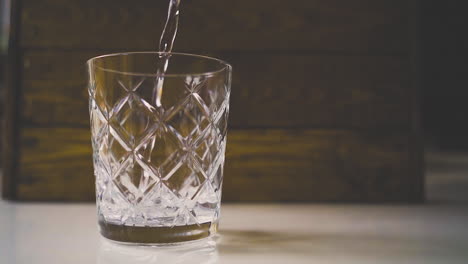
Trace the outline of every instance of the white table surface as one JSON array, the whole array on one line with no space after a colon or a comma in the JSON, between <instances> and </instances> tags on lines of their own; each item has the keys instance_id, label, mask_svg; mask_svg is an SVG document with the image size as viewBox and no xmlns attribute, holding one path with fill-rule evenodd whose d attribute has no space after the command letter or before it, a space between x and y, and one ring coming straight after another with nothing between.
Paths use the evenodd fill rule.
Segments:
<instances>
[{"instance_id":1,"label":"white table surface","mask_svg":"<svg viewBox=\"0 0 468 264\"><path fill-rule=\"evenodd\" d=\"M371 205L223 205L220 237L216 247L197 248L193 249L143 248L116 245L100 238L97 230L95 208L92 204L17 204L0 201L0 264L30 263L107 263L232 263L367 263L468 263L468 210L462 205L393 206Z\"/></svg>"},{"instance_id":2,"label":"white table surface","mask_svg":"<svg viewBox=\"0 0 468 264\"><path fill-rule=\"evenodd\" d=\"M223 204L219 238L215 246L206 244L175 248L149 248L122 246L104 240L98 235L95 206L91 204L70 204L16 203L0 201L0 264L56 264L80 264L97 263L101 264L202 263L331 263L361 264L370 263L445 263L468 263L468 155L458 159L437 156L428 157L430 165L427 180L427 188L430 202L423 205L383 205L291 204L249 205ZM453 168L447 173L447 163L449 167Z\"/></svg>"}]
</instances>

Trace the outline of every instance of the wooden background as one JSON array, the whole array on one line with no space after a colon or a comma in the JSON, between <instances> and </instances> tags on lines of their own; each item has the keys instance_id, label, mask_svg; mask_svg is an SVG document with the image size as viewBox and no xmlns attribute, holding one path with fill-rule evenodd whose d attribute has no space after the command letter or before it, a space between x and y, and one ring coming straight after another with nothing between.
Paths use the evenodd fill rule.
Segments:
<instances>
[{"instance_id":1,"label":"wooden background","mask_svg":"<svg viewBox=\"0 0 468 264\"><path fill-rule=\"evenodd\" d=\"M234 1L199 0L183 2L179 33L174 50L181 52L194 52L223 58L233 65L231 108L223 197L224 201L327 201L414 202L423 201L423 175L420 140L417 83L415 1L393 0L296 0L293 5L288 0ZM125 0L15 0L15 11L8 77L4 155L5 176L3 193L6 198L24 200L85 201L94 200L94 191L86 84L85 61L90 57L110 52L152 50L156 47L167 10L167 1L141 0L137 2Z\"/></svg>"},{"instance_id":2,"label":"wooden background","mask_svg":"<svg viewBox=\"0 0 468 264\"><path fill-rule=\"evenodd\" d=\"M468 73L467 69L468 53L468 35L465 31L468 27L468 17L465 12L468 8L468 1L450 1L426 0L421 3L421 26L421 55L422 59L421 64L422 85L424 89L423 105L425 134L430 136L428 142L445 151L468 151L468 121L467 117L468 109Z\"/></svg>"}]
</instances>

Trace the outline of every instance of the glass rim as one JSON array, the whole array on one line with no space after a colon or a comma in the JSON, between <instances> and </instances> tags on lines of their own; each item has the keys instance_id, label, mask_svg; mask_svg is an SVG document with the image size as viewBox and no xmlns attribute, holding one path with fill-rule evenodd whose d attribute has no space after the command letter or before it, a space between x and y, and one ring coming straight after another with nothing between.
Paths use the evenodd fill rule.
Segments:
<instances>
[{"instance_id":1,"label":"glass rim","mask_svg":"<svg viewBox=\"0 0 468 264\"><path fill-rule=\"evenodd\" d=\"M164 77L184 77L192 75L199 76L203 76L210 77L227 70L229 71L233 68L230 64L223 60L213 57L202 55L187 53L175 52L171 52L168 54L181 56L185 57L189 57L207 60L217 62L222 65L218 70L202 72L175 73L166 74L147 73L129 72L110 69L97 66L96 67L104 71L126 75L136 76L151 77L163 76ZM138 51L134 52L120 52L101 55L93 57L87 60L86 64L89 65L93 62L97 60L112 57L125 56L129 55L142 54L151 54L156 55L167 54L166 52L146 51Z\"/></svg>"}]
</instances>

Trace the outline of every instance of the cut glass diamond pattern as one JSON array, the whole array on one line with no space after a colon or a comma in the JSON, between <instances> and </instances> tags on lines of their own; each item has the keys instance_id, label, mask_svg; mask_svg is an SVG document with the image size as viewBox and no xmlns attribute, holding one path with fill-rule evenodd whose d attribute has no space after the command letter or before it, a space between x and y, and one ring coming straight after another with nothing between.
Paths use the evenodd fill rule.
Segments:
<instances>
[{"instance_id":1,"label":"cut glass diamond pattern","mask_svg":"<svg viewBox=\"0 0 468 264\"><path fill-rule=\"evenodd\" d=\"M89 89L91 128L93 140L94 171L96 178L96 195L100 217L108 222L119 224L142 226L167 226L197 224L216 221L219 214L223 166L225 150L229 94L222 80L215 80L208 77L188 77L184 79L165 79L161 108L154 107L152 92L154 88L154 79L149 77L131 76L118 79L116 74L107 73L100 76L94 76Z\"/></svg>"},{"instance_id":2,"label":"cut glass diamond pattern","mask_svg":"<svg viewBox=\"0 0 468 264\"><path fill-rule=\"evenodd\" d=\"M97 80L93 87L92 93L94 94L94 98L93 98L96 103L97 106L101 111L105 117L108 117L108 112L110 108L107 103L106 95L107 97L106 91L103 85L99 82L98 84Z\"/></svg>"},{"instance_id":3,"label":"cut glass diamond pattern","mask_svg":"<svg viewBox=\"0 0 468 264\"><path fill-rule=\"evenodd\" d=\"M109 163L110 171L114 173L116 173L130 154L117 140L115 137L111 136L109 138L107 159Z\"/></svg>"},{"instance_id":4,"label":"cut glass diamond pattern","mask_svg":"<svg viewBox=\"0 0 468 264\"><path fill-rule=\"evenodd\" d=\"M186 139L190 136L192 138L197 138L209 125L209 118L208 114L202 106L191 95L184 105L182 105L178 108L167 118L166 122L168 126L178 137L182 139Z\"/></svg>"},{"instance_id":5,"label":"cut glass diamond pattern","mask_svg":"<svg viewBox=\"0 0 468 264\"><path fill-rule=\"evenodd\" d=\"M161 127L156 130L154 134L141 144L139 149L137 151L141 156L149 165L152 169L158 173L163 174L160 170L166 168L166 164L172 159L173 160L178 156L178 152L181 144L176 136L170 131L168 131L166 127Z\"/></svg>"},{"instance_id":6,"label":"cut glass diamond pattern","mask_svg":"<svg viewBox=\"0 0 468 264\"><path fill-rule=\"evenodd\" d=\"M159 180L141 166L141 164L131 156L124 162L124 163L113 179L113 183L122 193L130 203L135 204L139 203L143 198L144 195L149 192L149 191Z\"/></svg>"},{"instance_id":7,"label":"cut glass diamond pattern","mask_svg":"<svg viewBox=\"0 0 468 264\"><path fill-rule=\"evenodd\" d=\"M117 133L120 137L129 147L133 148L138 144L140 139L144 137L146 134L151 133L157 128L157 120L153 112L143 103L137 95L130 94L124 102L120 105L118 109L113 111L113 114L109 121L110 125Z\"/></svg>"},{"instance_id":8,"label":"cut glass diamond pattern","mask_svg":"<svg viewBox=\"0 0 468 264\"><path fill-rule=\"evenodd\" d=\"M190 168L187 164L180 164L171 176L163 179L163 181L165 184L176 196L186 198L191 198L197 191L199 187L203 184L206 179L203 173L195 169Z\"/></svg>"},{"instance_id":9,"label":"cut glass diamond pattern","mask_svg":"<svg viewBox=\"0 0 468 264\"><path fill-rule=\"evenodd\" d=\"M210 79L208 84L200 90L200 95L206 104L206 105L210 110L212 113L217 112L221 109L223 102L225 102L226 96L227 96L227 92L224 88L224 84L223 80L217 79L215 78L211 80ZM215 88L212 87L217 87Z\"/></svg>"}]
</instances>

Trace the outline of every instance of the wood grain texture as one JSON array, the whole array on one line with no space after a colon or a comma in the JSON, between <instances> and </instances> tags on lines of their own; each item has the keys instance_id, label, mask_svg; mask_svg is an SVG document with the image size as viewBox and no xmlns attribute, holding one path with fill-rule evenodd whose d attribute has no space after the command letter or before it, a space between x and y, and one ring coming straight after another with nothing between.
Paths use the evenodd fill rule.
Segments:
<instances>
[{"instance_id":1,"label":"wood grain texture","mask_svg":"<svg viewBox=\"0 0 468 264\"><path fill-rule=\"evenodd\" d=\"M409 175L409 153L407 134L396 131L382 132L362 132L339 130L263 130L231 130L228 135L228 142L223 195L224 201L261 202L274 201L343 201L370 202L420 201L421 197L413 194L410 185L418 179ZM31 128L24 131L22 142L23 154L20 161L21 174L18 180L18 199L25 200L87 201L94 199L94 183L89 130L82 128Z\"/></svg>"},{"instance_id":2,"label":"wood grain texture","mask_svg":"<svg viewBox=\"0 0 468 264\"><path fill-rule=\"evenodd\" d=\"M3 129L3 134L0 139L2 142L2 147L0 153L2 157L2 197L8 199L16 199L16 188L18 172L18 162L19 152L18 148L20 125L18 124L19 112L20 109L19 104L21 81L21 52L18 44L19 40L19 31L20 25L19 16L21 4L21 0L13 0L11 3L11 17L10 21L7 53L5 67L5 84L4 103L2 110L5 116L2 123Z\"/></svg>"},{"instance_id":3,"label":"wood grain texture","mask_svg":"<svg viewBox=\"0 0 468 264\"><path fill-rule=\"evenodd\" d=\"M5 101L4 103L5 97L5 70L6 58L3 50L1 48L0 50L0 111L0 163L0 171L2 168L2 157L3 159L1 152L3 149L2 144L3 146L4 123L5 113L4 115L5 109ZM0 190L2 189L1 184L2 177L0 175ZM0 37L2 37L1 34Z\"/></svg>"},{"instance_id":4,"label":"wood grain texture","mask_svg":"<svg viewBox=\"0 0 468 264\"><path fill-rule=\"evenodd\" d=\"M269 50L309 50L335 52L382 53L394 53L407 54L409 5L407 0L353 0L296 0L293 4L285 0L253 1L247 0L229 1L207 0L182 2L181 26L174 49L180 51ZM136 5L133 1L121 0L24 0L22 15L22 23L24 30L21 37L21 46L26 47L63 48L71 49L82 48L87 49L106 48L130 50L154 50L167 12L167 1L141 0Z\"/></svg>"},{"instance_id":5,"label":"wood grain texture","mask_svg":"<svg viewBox=\"0 0 468 264\"><path fill-rule=\"evenodd\" d=\"M253 53L220 53L219 56L228 60L233 66L234 71L232 89L230 126L237 128L259 128L266 127L289 128L326 127L340 128L391 127L410 128L410 116L413 94L409 92L410 78L410 58L387 56L361 56L301 55L274 53L261 54ZM73 52L31 51L24 54L24 108L23 119L26 125L88 126L89 122L85 61L99 52Z\"/></svg>"},{"instance_id":6,"label":"wood grain texture","mask_svg":"<svg viewBox=\"0 0 468 264\"><path fill-rule=\"evenodd\" d=\"M426 197L426 187L425 172L426 168L424 158L425 133L423 131L423 124L422 117L423 115L422 104L424 92L422 79L422 68L423 62L421 58L423 57L421 51L423 43L421 28L422 28L422 21L421 17L423 2L419 0L409 2L412 15L410 19L410 26L409 30L413 36L410 43L410 53L411 67L410 74L412 77L410 83L412 100L410 110L410 121L411 127L409 135L409 146L411 150L410 157L410 164L412 164L410 174L414 176L416 180L412 184L411 189L414 194L422 197Z\"/></svg>"},{"instance_id":7,"label":"wood grain texture","mask_svg":"<svg viewBox=\"0 0 468 264\"><path fill-rule=\"evenodd\" d=\"M422 148L420 138L418 103L419 92L415 81L414 28L412 0L299 0L292 3L286 0L240 1L199 0L183 2L181 27L174 50L207 54L225 59L233 65L230 126L225 175L224 201L326 201L393 202L423 201ZM15 38L9 76L13 82L8 87L8 127L5 154L7 167L7 187L3 186L10 198L24 200L89 201L94 200L94 181L92 173L85 61L96 55L125 50L154 50L166 15L167 1L141 0L137 2L124 0L22 0L14 17L22 28L13 30Z\"/></svg>"},{"instance_id":8,"label":"wood grain texture","mask_svg":"<svg viewBox=\"0 0 468 264\"><path fill-rule=\"evenodd\" d=\"M29 128L23 130L23 135L21 139L21 146L22 154L19 161L20 173L18 178L17 193L17 198L21 200L44 200L67 201L81 201L92 200L94 197L94 180L93 176L90 134L89 129L59 128Z\"/></svg>"}]
</instances>

